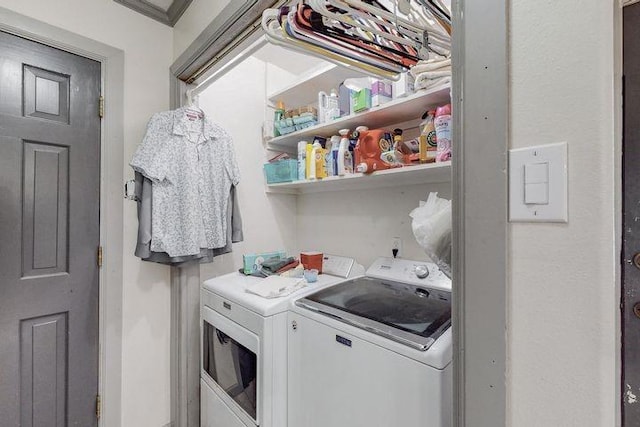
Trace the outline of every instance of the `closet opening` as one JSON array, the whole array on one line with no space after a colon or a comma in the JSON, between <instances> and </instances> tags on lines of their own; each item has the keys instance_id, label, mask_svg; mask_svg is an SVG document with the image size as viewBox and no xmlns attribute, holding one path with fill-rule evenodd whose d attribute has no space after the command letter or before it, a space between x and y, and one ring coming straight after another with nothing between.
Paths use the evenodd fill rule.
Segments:
<instances>
[{"instance_id":1,"label":"closet opening","mask_svg":"<svg viewBox=\"0 0 640 427\"><path fill-rule=\"evenodd\" d=\"M358 98L345 90L360 91L373 83L366 72L268 43L262 30L243 32L234 49L221 59L208 62L205 70L193 78L183 78L189 85L172 80L174 105L199 109L232 136L241 177L237 195L242 214L244 241L233 245L233 252L215 258L212 263L173 271L174 289L188 283L191 289L210 279L233 273L243 266L243 254L282 251L293 256L309 250L350 258L364 267L389 267L378 263L381 256L409 261L406 270L415 275L417 264L431 261L416 237L409 214L432 194L452 204L453 249L449 261L452 292L440 294L451 305L453 325L449 330L448 362L438 368L446 374L436 382L440 387L436 399L443 410L443 425L465 425L465 406L470 402L484 401L495 410L470 412L479 420L491 420L488 425L504 425L504 314L506 206L506 179L496 168L504 167L506 147L506 104L483 113L472 108L480 104L475 92L462 103L460 65L479 65L485 58L472 57L461 47L470 33L506 44L505 22L491 34L480 30L496 23L489 21L469 29L460 22L461 4L453 2L454 29L460 23L460 39L453 45L453 80L399 96L381 94L376 99ZM417 159L416 164L380 169L371 174L356 172L342 176L323 176L331 166L327 159L321 178L308 179L309 165L305 162L305 179L301 179L299 156L303 141L306 155L318 153L306 151L307 142L318 151L341 142L340 130L346 129L350 138L359 126L358 132L381 131L374 135L379 142L385 138L394 147L394 129L402 129L402 140L409 142L406 154ZM187 386L172 398L174 414L195 414L191 396L200 395L201 416L208 417L207 406L222 402L234 407L207 377L193 371L180 375L180 359L198 360L201 343L194 332L201 325L185 307L206 307L206 301L196 301L199 291L174 291L174 311L173 374L173 381ZM446 161L420 163L420 136L425 133L427 113L452 104L453 159ZM259 400L261 384L257 380L242 407L255 405L256 412L230 411L247 425L252 422L268 425L261 417L277 415L277 409L265 407L269 402ZM497 47L490 57L504 73L494 80L483 79L487 89L501 87L493 101L498 104L506 99L506 59ZM474 173L481 180L490 175L497 196L486 190L486 200L479 200L466 190ZM496 137L481 150L465 148L463 137L476 122L475 134ZM476 296L480 289L466 289L470 273L485 285L484 296L494 300L480 299L474 308L464 304L467 298ZM468 150L479 158L490 158L491 172L462 161ZM292 378L307 378L302 371L281 372L291 390L299 386ZM468 347L466 334L477 329L489 338L486 344L476 340ZM336 335L335 341L350 348L353 339ZM285 412L285 419L301 421L300 412ZM468 71L467 77L482 80L480 68ZM337 112L331 113L333 88L338 96ZM291 313L280 320L292 330ZM301 355L290 349L279 357ZM473 326L464 317L469 313L475 316ZM485 259L494 270L476 264ZM385 149L375 148L374 157L379 158ZM349 103L339 103L342 96L348 93ZM491 6L500 11L505 3L498 2ZM468 243L471 233L480 245ZM302 325L306 320L293 319L294 325ZM466 358L470 353L477 357L470 363ZM466 19L472 19L477 10L471 10ZM301 347L313 346L315 342L304 342ZM177 62L172 70L185 69ZM465 369L472 369L472 377L466 376ZM477 220L491 217L481 226ZM385 354L371 356L383 361ZM486 388L484 396L474 392ZM418 147L411 152L413 139ZM471 209L475 217L465 215Z\"/></svg>"}]
</instances>

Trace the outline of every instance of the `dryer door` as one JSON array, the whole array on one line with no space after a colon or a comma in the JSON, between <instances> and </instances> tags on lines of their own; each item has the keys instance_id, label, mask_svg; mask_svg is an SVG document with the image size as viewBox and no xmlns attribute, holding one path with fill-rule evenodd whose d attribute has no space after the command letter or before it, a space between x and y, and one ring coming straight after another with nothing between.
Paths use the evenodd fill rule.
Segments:
<instances>
[{"instance_id":1,"label":"dryer door","mask_svg":"<svg viewBox=\"0 0 640 427\"><path fill-rule=\"evenodd\" d=\"M212 380L219 390L224 392L220 395L241 419L249 416L253 424L257 424L258 416L258 387L259 340L257 336L211 309L205 306L202 313L203 320L202 331L203 336L202 355L202 364L203 372Z\"/></svg>"}]
</instances>

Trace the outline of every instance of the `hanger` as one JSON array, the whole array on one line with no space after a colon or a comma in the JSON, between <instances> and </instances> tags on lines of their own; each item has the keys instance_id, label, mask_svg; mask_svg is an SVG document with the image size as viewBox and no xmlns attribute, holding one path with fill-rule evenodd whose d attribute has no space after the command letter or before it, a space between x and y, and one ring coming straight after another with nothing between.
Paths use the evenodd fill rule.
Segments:
<instances>
[{"instance_id":1,"label":"hanger","mask_svg":"<svg viewBox=\"0 0 640 427\"><path fill-rule=\"evenodd\" d=\"M396 50L381 46L377 43L348 34L334 27L325 27L323 21L314 15L314 11L308 6L301 4L296 11L288 13L288 29L293 30L295 34L290 35L294 37L298 36L316 40L322 46L329 49L340 49L342 54L353 57L356 53L360 55L357 59L365 61L379 67L388 68L397 72L402 72L417 61L415 57Z\"/></svg>"},{"instance_id":2,"label":"hanger","mask_svg":"<svg viewBox=\"0 0 640 427\"><path fill-rule=\"evenodd\" d=\"M290 12L287 17L287 24L285 28L290 36L304 40L325 49L330 50L350 58L367 63L373 66L397 73L405 71L415 62L414 58L399 55L390 49L386 49L376 44L330 28L325 28L321 20L309 6L300 5L297 10Z\"/></svg>"},{"instance_id":3,"label":"hanger","mask_svg":"<svg viewBox=\"0 0 640 427\"><path fill-rule=\"evenodd\" d=\"M428 53L425 41L426 29L419 29L411 22L390 13L381 8L372 6L359 0L308 0L309 5L318 13L327 18L371 32L384 40L391 41L416 50L415 55L420 59L428 59ZM328 4L344 12L343 14L330 10ZM368 26L363 25L363 22L369 22ZM357 8L351 7L356 4ZM376 29L376 25L381 26Z\"/></svg>"},{"instance_id":4,"label":"hanger","mask_svg":"<svg viewBox=\"0 0 640 427\"><path fill-rule=\"evenodd\" d=\"M281 23L280 18L283 14L283 8L279 9L268 9L263 12L261 24L266 34L266 38L272 43L291 50L313 56L333 63L338 65L356 68L365 74L375 77L397 81L400 77L397 71L393 71L388 69L359 60L355 60L350 56L343 55L339 50L335 51L289 36Z\"/></svg>"},{"instance_id":5,"label":"hanger","mask_svg":"<svg viewBox=\"0 0 640 427\"><path fill-rule=\"evenodd\" d=\"M204 112L199 106L199 96L193 93L197 87L193 87L188 89L187 89L185 94L187 99L186 105L184 107L187 114L190 112L196 114L200 118L204 117Z\"/></svg>"},{"instance_id":6,"label":"hanger","mask_svg":"<svg viewBox=\"0 0 640 427\"><path fill-rule=\"evenodd\" d=\"M354 67L369 75L395 80L421 60L428 59L431 51L438 58L450 57L451 43L450 12L441 0L421 0L409 3L409 10L406 3L401 6L403 14L394 13L378 0L300 0L293 5L263 11L262 26L270 42L292 50L309 54L342 65Z\"/></svg>"}]
</instances>

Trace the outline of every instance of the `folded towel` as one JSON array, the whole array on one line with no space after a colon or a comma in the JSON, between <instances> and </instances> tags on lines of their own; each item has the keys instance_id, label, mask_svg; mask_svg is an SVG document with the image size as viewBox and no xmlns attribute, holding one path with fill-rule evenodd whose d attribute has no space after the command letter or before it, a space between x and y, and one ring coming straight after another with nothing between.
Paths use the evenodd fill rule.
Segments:
<instances>
[{"instance_id":1,"label":"folded towel","mask_svg":"<svg viewBox=\"0 0 640 427\"><path fill-rule=\"evenodd\" d=\"M290 278L272 275L246 288L246 292L251 293L266 298L274 298L286 296L306 286L306 283L304 279L296 278Z\"/></svg>"},{"instance_id":2,"label":"folded towel","mask_svg":"<svg viewBox=\"0 0 640 427\"><path fill-rule=\"evenodd\" d=\"M415 79L414 86L415 90L426 89L443 86L450 85L452 80L450 75L446 77L441 77L433 79L429 78L426 72L421 74Z\"/></svg>"},{"instance_id":3,"label":"folded towel","mask_svg":"<svg viewBox=\"0 0 640 427\"><path fill-rule=\"evenodd\" d=\"M415 77L424 72L440 70L446 68L451 69L451 59L448 58L444 59L432 59L425 61L420 61L410 69L410 73Z\"/></svg>"}]
</instances>

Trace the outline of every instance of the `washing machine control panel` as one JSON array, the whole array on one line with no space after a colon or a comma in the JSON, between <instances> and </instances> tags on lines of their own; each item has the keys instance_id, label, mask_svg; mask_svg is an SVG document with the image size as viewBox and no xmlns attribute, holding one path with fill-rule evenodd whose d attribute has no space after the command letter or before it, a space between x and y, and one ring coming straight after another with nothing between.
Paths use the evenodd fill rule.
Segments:
<instances>
[{"instance_id":1,"label":"washing machine control panel","mask_svg":"<svg viewBox=\"0 0 640 427\"><path fill-rule=\"evenodd\" d=\"M421 261L415 261L404 259L383 257L377 259L369 268L366 273L367 276L376 278L402 282L418 286L422 285L449 291L451 290L451 280L445 275L444 275L434 263Z\"/></svg>"}]
</instances>

